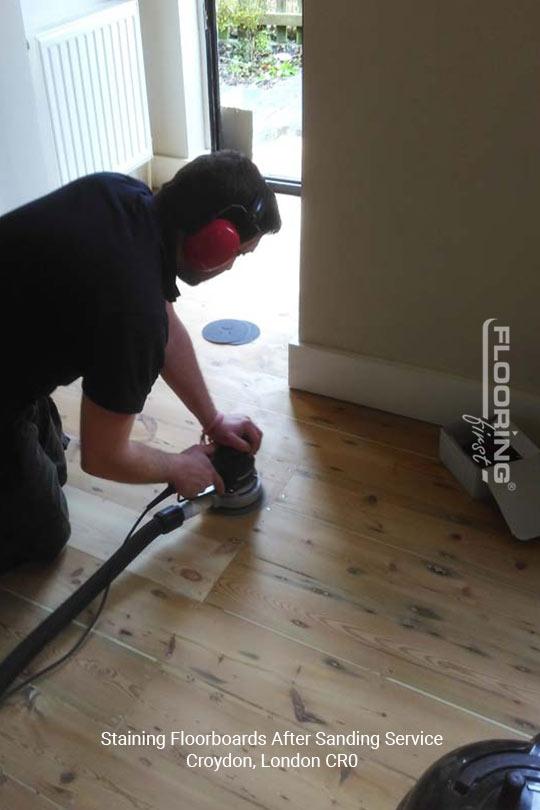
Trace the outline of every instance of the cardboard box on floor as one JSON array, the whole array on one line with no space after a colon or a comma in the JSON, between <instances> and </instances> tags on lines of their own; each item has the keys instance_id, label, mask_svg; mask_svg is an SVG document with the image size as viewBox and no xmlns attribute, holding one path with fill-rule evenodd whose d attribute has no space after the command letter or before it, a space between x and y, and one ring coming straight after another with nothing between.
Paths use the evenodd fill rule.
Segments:
<instances>
[{"instance_id":1,"label":"cardboard box on floor","mask_svg":"<svg viewBox=\"0 0 540 810\"><path fill-rule=\"evenodd\" d=\"M482 479L482 467L473 460L464 448L473 436L471 424L462 419L441 428L439 444L439 458L473 498L487 498L493 495L513 535L520 540L529 540L540 537L540 449L513 423L510 427L512 435L511 447L520 458L510 462L510 483L497 483L493 477L493 468L487 468L488 476L487 483Z\"/></svg>"}]
</instances>

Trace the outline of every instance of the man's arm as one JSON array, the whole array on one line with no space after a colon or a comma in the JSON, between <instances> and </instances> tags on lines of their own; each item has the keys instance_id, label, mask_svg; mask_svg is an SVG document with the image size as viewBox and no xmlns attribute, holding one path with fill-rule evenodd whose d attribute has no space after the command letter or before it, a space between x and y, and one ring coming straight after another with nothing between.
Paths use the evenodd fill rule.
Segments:
<instances>
[{"instance_id":1,"label":"man's arm","mask_svg":"<svg viewBox=\"0 0 540 810\"><path fill-rule=\"evenodd\" d=\"M187 331L176 314L171 303L167 302L166 306L169 326L169 335L165 353L165 360L161 375L164 380L197 418L212 440L218 443L231 446L239 451L256 453L261 444L262 432L249 418L244 416L220 414L216 409L209 393L197 360L191 339Z\"/></svg>"},{"instance_id":2,"label":"man's arm","mask_svg":"<svg viewBox=\"0 0 540 810\"><path fill-rule=\"evenodd\" d=\"M161 375L167 384L197 418L203 427L209 426L217 415L217 410L209 393L197 360L191 339L187 331L175 312L171 303L166 301L166 308L168 319L168 340L165 352L165 360Z\"/></svg>"},{"instance_id":3,"label":"man's arm","mask_svg":"<svg viewBox=\"0 0 540 810\"><path fill-rule=\"evenodd\" d=\"M168 453L129 439L135 416L113 412L101 407L83 394L81 406L81 466L83 470L94 476L125 483L172 483L177 492L185 497L193 497L212 483L218 492L223 493L223 483L210 461L212 448L197 444L181 453Z\"/></svg>"}]
</instances>

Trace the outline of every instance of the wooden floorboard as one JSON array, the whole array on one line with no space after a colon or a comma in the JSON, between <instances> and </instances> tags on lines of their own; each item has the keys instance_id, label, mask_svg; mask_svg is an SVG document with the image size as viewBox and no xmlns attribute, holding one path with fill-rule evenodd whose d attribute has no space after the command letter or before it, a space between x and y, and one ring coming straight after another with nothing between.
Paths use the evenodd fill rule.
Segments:
<instances>
[{"instance_id":1,"label":"wooden floorboard","mask_svg":"<svg viewBox=\"0 0 540 810\"><path fill-rule=\"evenodd\" d=\"M12 749L3 762L20 778L24 772L16 767L21 744L35 751L35 724L51 738L57 781L52 780L50 752L38 752L40 763L30 778L33 788L63 802L61 778L70 773L69 800L82 800L89 789L103 800L121 802L110 786L111 753L94 743L91 754L91 771L75 757L88 743L87 735L109 729L121 731L157 728L165 732L182 728L200 732L248 733L254 729L269 736L276 730L292 729L344 733L357 729L372 735L407 727L413 717L422 718L421 726L443 730L448 748L500 732L493 724L360 668L203 603L191 608L189 600L164 590L154 600L153 616L141 603L141 591L148 588L148 581L123 583L119 587L134 596L128 601L115 591L102 630L110 636L93 637L74 660L57 673L57 677L37 685L5 708L0 740ZM390 784L404 792L419 769L430 763L431 751L406 749L398 759L389 748L363 752L361 772L343 775L324 768L292 776L292 772L265 774L240 771L235 775L233 795L219 798L227 806L238 795L250 796L256 806L279 807L271 798L278 790L298 807L306 796L318 807L335 800L340 807L355 807L365 780L374 806L392 807L392 796L387 793ZM170 748L136 753L161 778L174 767L185 770L185 752ZM23 613L17 598L4 593L1 606L11 626L24 633L37 619L35 606ZM230 788L230 775L198 773L201 793L206 793L208 780L216 790ZM63 652L77 634L74 628L40 663L40 667ZM133 763L122 751L113 761L121 763L120 772ZM170 635L175 643L161 644L160 634ZM317 749L311 744L304 752L316 755ZM137 782L138 800L146 795ZM129 781L125 791L129 797L134 786ZM15 732L22 724L24 733L15 738ZM199 753L211 752L203 746ZM141 649L148 654L141 660Z\"/></svg>"},{"instance_id":2,"label":"wooden floorboard","mask_svg":"<svg viewBox=\"0 0 540 810\"><path fill-rule=\"evenodd\" d=\"M466 742L495 737L525 738L540 730L540 611L537 598L540 557L538 543L520 544L512 538L493 503L472 501L437 460L437 427L287 388L287 342L295 339L297 242L299 201L285 199L285 231L231 273L183 294L176 307L191 333L212 393L220 409L247 413L264 429L264 441L256 463L267 493L260 511L238 518L205 514L152 544L115 582L98 625L78 654L52 674L26 687L0 708L0 808L150 810L230 808L392 810L422 771L437 757ZM81 472L78 439L80 382L55 393L66 431L70 434L68 498L73 530L67 550L49 566L28 565L0 577L0 654L5 654L72 592L118 547L141 510L161 489L159 485L129 486L98 479ZM184 746L111 748L101 745L101 732L179 731L268 734L291 731L313 735L302 754L317 756L314 733L383 735L388 731L441 733L443 747L336 747L360 754L355 767L198 769L188 767L188 754L224 754L227 750ZM135 426L134 438L165 450L181 449L199 441L199 425L162 382L157 382ZM242 317L259 323L262 338L247 346L226 347L205 343L200 332L205 323L219 317ZM93 618L97 600L26 670L28 677L66 652ZM232 753L275 754L277 750L248 744ZM292 754L299 746L287 746L276 753Z\"/></svg>"}]
</instances>

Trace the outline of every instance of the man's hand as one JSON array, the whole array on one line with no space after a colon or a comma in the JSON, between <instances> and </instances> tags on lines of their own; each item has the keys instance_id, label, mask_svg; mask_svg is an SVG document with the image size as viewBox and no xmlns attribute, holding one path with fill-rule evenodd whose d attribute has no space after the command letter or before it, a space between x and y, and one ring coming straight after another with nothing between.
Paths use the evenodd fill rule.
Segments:
<instances>
[{"instance_id":1,"label":"man's hand","mask_svg":"<svg viewBox=\"0 0 540 810\"><path fill-rule=\"evenodd\" d=\"M217 444L229 446L240 451L255 454L260 447L263 434L261 430L246 416L232 414L228 415L218 413L210 424L203 428L204 432L211 440Z\"/></svg>"},{"instance_id":2,"label":"man's hand","mask_svg":"<svg viewBox=\"0 0 540 810\"><path fill-rule=\"evenodd\" d=\"M223 494L225 490L223 481L213 466L209 457L214 453L214 448L208 445L194 445L177 455L171 466L172 479L170 483L174 485L177 493L185 498L193 498L209 486L214 484L217 494Z\"/></svg>"},{"instance_id":3,"label":"man's hand","mask_svg":"<svg viewBox=\"0 0 540 810\"><path fill-rule=\"evenodd\" d=\"M129 439L135 416L113 412L101 407L83 394L81 409L81 466L84 471L94 476L126 483L171 483L178 493L187 498L194 497L213 483L219 495L224 493L224 483L209 459L215 450L212 446L196 445L180 453L165 452L153 447Z\"/></svg>"}]
</instances>

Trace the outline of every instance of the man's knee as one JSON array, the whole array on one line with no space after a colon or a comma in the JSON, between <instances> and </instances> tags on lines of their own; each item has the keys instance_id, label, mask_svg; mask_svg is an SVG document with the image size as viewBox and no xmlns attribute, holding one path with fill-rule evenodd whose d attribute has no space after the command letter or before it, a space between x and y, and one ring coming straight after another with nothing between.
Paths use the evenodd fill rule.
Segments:
<instances>
[{"instance_id":1,"label":"man's knee","mask_svg":"<svg viewBox=\"0 0 540 810\"><path fill-rule=\"evenodd\" d=\"M28 526L22 527L20 531L15 530L11 536L6 537L4 542L0 548L0 574L5 573L25 563L32 562L47 564L53 561L62 551L68 542L71 532L70 522L64 514L59 514L55 519L30 530Z\"/></svg>"},{"instance_id":2,"label":"man's knee","mask_svg":"<svg viewBox=\"0 0 540 810\"><path fill-rule=\"evenodd\" d=\"M58 556L66 545L71 535L71 526L67 516L62 513L55 519L35 533L32 539L30 554L30 559L46 563L50 562Z\"/></svg>"},{"instance_id":3,"label":"man's knee","mask_svg":"<svg viewBox=\"0 0 540 810\"><path fill-rule=\"evenodd\" d=\"M51 561L62 551L69 539L71 532L67 500L61 488L57 485L56 490L43 499L37 498L35 492L11 493L13 497L6 503L4 532L0 544L0 574L22 563L33 561L46 563Z\"/></svg>"},{"instance_id":4,"label":"man's knee","mask_svg":"<svg viewBox=\"0 0 540 810\"><path fill-rule=\"evenodd\" d=\"M60 420L52 401L40 400L15 422L9 436L8 452L0 462L0 509L4 517L3 536L0 542L0 571L8 570L21 562L32 560L46 562L55 558L66 545L71 533L67 501L61 485L65 482L65 459L60 437L61 431Z\"/></svg>"}]
</instances>

